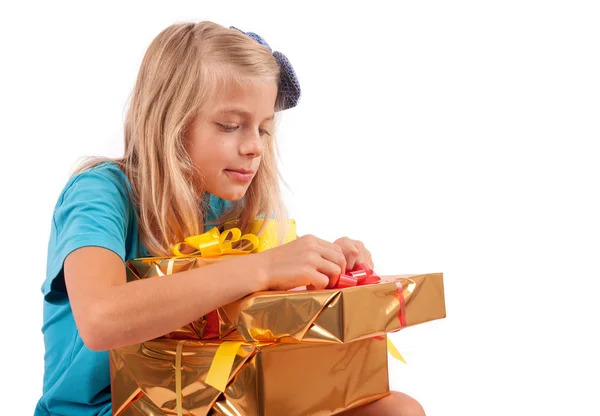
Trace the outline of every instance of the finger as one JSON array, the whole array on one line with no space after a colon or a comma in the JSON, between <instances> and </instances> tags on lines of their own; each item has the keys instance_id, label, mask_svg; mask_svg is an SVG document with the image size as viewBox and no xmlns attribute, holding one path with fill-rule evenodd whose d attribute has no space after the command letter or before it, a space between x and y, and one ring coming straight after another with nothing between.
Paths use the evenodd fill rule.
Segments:
<instances>
[{"instance_id":1,"label":"finger","mask_svg":"<svg viewBox=\"0 0 600 416\"><path fill-rule=\"evenodd\" d=\"M312 271L308 277L310 282L307 286L307 290L313 290L318 289L316 290L325 289L329 285L330 279L327 275L320 272L316 270Z\"/></svg>"},{"instance_id":2,"label":"finger","mask_svg":"<svg viewBox=\"0 0 600 416\"><path fill-rule=\"evenodd\" d=\"M359 253L357 257L356 262L354 267L358 267L360 265L364 265L369 266L372 270L373 266L371 257L371 253L365 248L364 244L360 241L355 241L355 243Z\"/></svg>"},{"instance_id":3,"label":"finger","mask_svg":"<svg viewBox=\"0 0 600 416\"><path fill-rule=\"evenodd\" d=\"M359 251L358 251L354 241L346 237L344 237L335 241L334 245L342 252L346 261L346 265L343 269L344 274L349 271L352 271L356 264L356 261L359 254Z\"/></svg>"},{"instance_id":4,"label":"finger","mask_svg":"<svg viewBox=\"0 0 600 416\"><path fill-rule=\"evenodd\" d=\"M323 258L317 266L317 271L326 276L327 278L326 287L334 287L337 283L339 279L343 269L337 264L328 260Z\"/></svg>"},{"instance_id":5,"label":"finger","mask_svg":"<svg viewBox=\"0 0 600 416\"><path fill-rule=\"evenodd\" d=\"M347 260L345 255L341 248L337 245L323 240L321 240L319 246L319 251L322 257L323 258L338 265L343 273L347 268Z\"/></svg>"},{"instance_id":6,"label":"finger","mask_svg":"<svg viewBox=\"0 0 600 416\"><path fill-rule=\"evenodd\" d=\"M364 251L366 251L365 260L366 264L372 269L374 269L375 268L371 253L367 250Z\"/></svg>"},{"instance_id":7,"label":"finger","mask_svg":"<svg viewBox=\"0 0 600 416\"><path fill-rule=\"evenodd\" d=\"M346 272L353 271L356 267L361 261L360 250L353 241L351 244L343 248L347 264L346 265Z\"/></svg>"}]
</instances>

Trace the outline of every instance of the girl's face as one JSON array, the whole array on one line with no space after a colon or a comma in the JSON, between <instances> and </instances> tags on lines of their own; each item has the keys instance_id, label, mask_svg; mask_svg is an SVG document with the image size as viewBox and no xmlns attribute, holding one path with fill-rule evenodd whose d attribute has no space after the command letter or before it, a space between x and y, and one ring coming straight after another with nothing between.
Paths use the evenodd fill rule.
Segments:
<instances>
[{"instance_id":1,"label":"girl's face","mask_svg":"<svg viewBox=\"0 0 600 416\"><path fill-rule=\"evenodd\" d=\"M241 86L234 83L226 89L204 113L195 117L191 124L187 137L187 150L194 165L201 174L207 192L226 200L234 201L243 198L260 165L265 140L269 140L273 130L275 101L277 96L277 84L273 82L248 82Z\"/></svg>"}]
</instances>

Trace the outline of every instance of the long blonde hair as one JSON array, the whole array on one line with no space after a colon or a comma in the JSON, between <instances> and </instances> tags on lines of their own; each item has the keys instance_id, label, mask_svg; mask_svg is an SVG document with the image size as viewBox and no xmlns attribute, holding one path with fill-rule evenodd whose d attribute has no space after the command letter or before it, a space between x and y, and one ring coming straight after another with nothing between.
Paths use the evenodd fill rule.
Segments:
<instances>
[{"instance_id":1,"label":"long blonde hair","mask_svg":"<svg viewBox=\"0 0 600 416\"><path fill-rule=\"evenodd\" d=\"M241 32L209 22L174 24L162 31L151 43L143 59L131 98L125 124L125 150L123 158L114 159L132 184L132 199L138 211L140 236L143 245L153 256L170 255L169 247L187 237L204 231L204 218L207 208L204 198L204 185L185 149L185 133L193 118L204 110L226 82L243 82L247 80L279 80L279 65L268 49ZM261 165L244 198L236 202L218 221L218 226L233 220L244 231L248 231L251 221L262 215L284 225L286 214L280 193L275 141L273 137L265 141ZM87 169L107 159L94 159L84 164L76 173ZM276 110L280 109L281 104L278 99ZM286 232L280 228L280 238Z\"/></svg>"}]
</instances>

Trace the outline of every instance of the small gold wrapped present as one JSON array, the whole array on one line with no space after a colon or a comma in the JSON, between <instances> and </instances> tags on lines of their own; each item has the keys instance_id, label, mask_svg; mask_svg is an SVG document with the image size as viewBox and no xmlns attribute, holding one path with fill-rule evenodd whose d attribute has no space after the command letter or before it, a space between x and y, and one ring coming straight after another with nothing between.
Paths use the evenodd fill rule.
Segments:
<instances>
[{"instance_id":1,"label":"small gold wrapped present","mask_svg":"<svg viewBox=\"0 0 600 416\"><path fill-rule=\"evenodd\" d=\"M239 339L247 342L276 340L333 343L346 343L387 333L396 331L404 327L446 317L443 284L443 274L426 274L383 277L380 283L338 289L306 291L270 292L255 293L218 309L221 339L235 340Z\"/></svg>"}]
</instances>

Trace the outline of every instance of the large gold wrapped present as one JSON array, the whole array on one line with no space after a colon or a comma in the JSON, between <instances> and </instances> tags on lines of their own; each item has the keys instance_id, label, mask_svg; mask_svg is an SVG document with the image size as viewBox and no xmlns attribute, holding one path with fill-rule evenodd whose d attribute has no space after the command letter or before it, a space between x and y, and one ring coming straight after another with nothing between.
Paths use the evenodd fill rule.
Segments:
<instances>
[{"instance_id":1,"label":"large gold wrapped present","mask_svg":"<svg viewBox=\"0 0 600 416\"><path fill-rule=\"evenodd\" d=\"M220 343L214 342L161 339L110 351L113 397L113 414L118 416L181 415L196 416L212 414L216 415L289 416L329 415L376 400L389 394L386 345L385 339L369 338L347 344L275 343L230 343L236 350L223 393L207 383L207 377Z\"/></svg>"}]
</instances>

